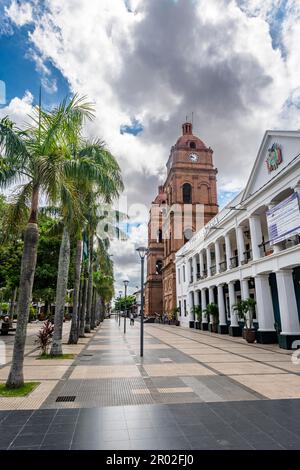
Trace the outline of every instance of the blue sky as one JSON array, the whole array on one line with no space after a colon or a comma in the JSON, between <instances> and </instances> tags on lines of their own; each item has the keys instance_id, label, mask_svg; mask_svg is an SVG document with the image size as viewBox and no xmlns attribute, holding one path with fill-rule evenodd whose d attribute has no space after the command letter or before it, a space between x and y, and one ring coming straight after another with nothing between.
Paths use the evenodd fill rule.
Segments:
<instances>
[{"instance_id":1,"label":"blue sky","mask_svg":"<svg viewBox=\"0 0 300 470\"><path fill-rule=\"evenodd\" d=\"M32 48L28 36L31 27L25 26L21 28L14 27L10 32L14 34L2 34L0 37L0 80L4 81L6 85L6 101L10 102L12 98L17 97L22 98L27 90L31 92L34 97L35 104L38 99L41 80L46 77L37 70L36 63L31 57ZM45 64L50 72L49 79L56 81L58 91L50 94L44 87L43 91L44 101L45 106L50 106L58 102L69 93L69 86L67 81L60 72L50 61Z\"/></svg>"},{"instance_id":2,"label":"blue sky","mask_svg":"<svg viewBox=\"0 0 300 470\"><path fill-rule=\"evenodd\" d=\"M42 61L48 71L46 74L41 72L38 68L33 56L36 52L33 47L29 37L31 30L31 26L26 25L21 27L14 26L5 16L4 7L9 5L9 0L4 0L0 6L0 81L2 82L0 92L0 107L5 105L2 100L3 94L3 83L5 84L6 96L6 104L16 97L21 98L25 95L26 91L30 91L34 99L33 103L37 105L39 97L39 90L44 79L50 84L55 84L54 89L49 91L49 87L42 86L43 94L43 105L46 107L51 107L55 105L71 92L68 81L54 65L50 60ZM136 119L132 117L131 121L120 127L120 134L131 134L136 136L143 132L143 125Z\"/></svg>"}]
</instances>

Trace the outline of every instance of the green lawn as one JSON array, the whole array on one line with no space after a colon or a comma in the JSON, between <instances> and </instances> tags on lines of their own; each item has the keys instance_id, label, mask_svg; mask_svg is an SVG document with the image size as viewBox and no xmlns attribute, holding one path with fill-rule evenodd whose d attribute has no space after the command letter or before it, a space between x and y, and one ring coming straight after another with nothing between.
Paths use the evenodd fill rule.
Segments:
<instances>
[{"instance_id":1,"label":"green lawn","mask_svg":"<svg viewBox=\"0 0 300 470\"><path fill-rule=\"evenodd\" d=\"M75 354L65 354L57 356L49 355L51 354L45 354L47 355L42 355L38 357L37 356L37 360L72 360L75 358Z\"/></svg>"},{"instance_id":2,"label":"green lawn","mask_svg":"<svg viewBox=\"0 0 300 470\"><path fill-rule=\"evenodd\" d=\"M40 383L38 382L32 382L24 384L24 386L17 389L8 389L5 384L0 384L0 397L24 397L30 394Z\"/></svg>"}]
</instances>

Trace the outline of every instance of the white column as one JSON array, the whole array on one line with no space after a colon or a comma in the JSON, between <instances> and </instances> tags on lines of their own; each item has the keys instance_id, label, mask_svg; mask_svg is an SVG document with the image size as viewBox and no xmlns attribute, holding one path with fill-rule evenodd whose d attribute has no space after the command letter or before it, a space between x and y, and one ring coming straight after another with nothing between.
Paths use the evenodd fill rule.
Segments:
<instances>
[{"instance_id":1,"label":"white column","mask_svg":"<svg viewBox=\"0 0 300 470\"><path fill-rule=\"evenodd\" d=\"M229 302L230 306L231 322L231 326L234 327L238 327L239 325L237 315L233 308L233 307L236 303L236 299L235 284L234 282L229 282L228 286L229 292Z\"/></svg>"},{"instance_id":2,"label":"white column","mask_svg":"<svg viewBox=\"0 0 300 470\"><path fill-rule=\"evenodd\" d=\"M189 259L188 262L188 281L189 285L191 283L192 275L192 266L191 259Z\"/></svg>"},{"instance_id":3,"label":"white column","mask_svg":"<svg viewBox=\"0 0 300 470\"><path fill-rule=\"evenodd\" d=\"M227 266L227 270L231 269L230 268L230 264L231 262L230 260L232 257L232 247L231 243L230 236L231 235L227 234L225 236L225 244L226 254Z\"/></svg>"},{"instance_id":4,"label":"white column","mask_svg":"<svg viewBox=\"0 0 300 470\"><path fill-rule=\"evenodd\" d=\"M243 227L242 226L238 226L236 229L237 245L238 251L238 255L239 265L241 265L245 257L244 253L245 251L245 242L244 238Z\"/></svg>"},{"instance_id":5,"label":"white column","mask_svg":"<svg viewBox=\"0 0 300 470\"><path fill-rule=\"evenodd\" d=\"M261 254L259 246L260 245L262 244L262 233L260 216L258 215L254 215L249 218L249 222L251 238L251 244L253 257L253 261L261 258Z\"/></svg>"},{"instance_id":6,"label":"white column","mask_svg":"<svg viewBox=\"0 0 300 470\"><path fill-rule=\"evenodd\" d=\"M244 279L241 281L242 299L245 300L249 299L250 296L249 291L249 284L248 279Z\"/></svg>"},{"instance_id":7,"label":"white column","mask_svg":"<svg viewBox=\"0 0 300 470\"><path fill-rule=\"evenodd\" d=\"M219 274L220 272L221 254L220 249L220 245L219 241L216 241L215 244L215 251L216 269L216 273Z\"/></svg>"},{"instance_id":8,"label":"white column","mask_svg":"<svg viewBox=\"0 0 300 470\"><path fill-rule=\"evenodd\" d=\"M199 255L200 263L200 276L203 277L204 275L204 260L203 251L201 251Z\"/></svg>"},{"instance_id":9,"label":"white column","mask_svg":"<svg viewBox=\"0 0 300 470\"><path fill-rule=\"evenodd\" d=\"M201 291L201 306L202 312L206 309L207 305L206 298L206 291L207 290L203 289ZM208 320L205 314L203 314L202 319L202 323L208 323Z\"/></svg>"},{"instance_id":10,"label":"white column","mask_svg":"<svg viewBox=\"0 0 300 470\"><path fill-rule=\"evenodd\" d=\"M215 303L214 298L214 289L213 287L209 287L209 303Z\"/></svg>"},{"instance_id":11,"label":"white column","mask_svg":"<svg viewBox=\"0 0 300 470\"><path fill-rule=\"evenodd\" d=\"M272 298L271 291L269 281L269 274L263 274L255 276L255 284L256 300L257 304L256 309L257 313L257 317L259 325L259 331L275 331L274 325L275 321L274 316Z\"/></svg>"},{"instance_id":12,"label":"white column","mask_svg":"<svg viewBox=\"0 0 300 470\"><path fill-rule=\"evenodd\" d=\"M209 247L206 249L207 263L207 274L209 278L211 275L211 249Z\"/></svg>"},{"instance_id":13,"label":"white column","mask_svg":"<svg viewBox=\"0 0 300 470\"><path fill-rule=\"evenodd\" d=\"M192 260L193 264L193 272L194 282L198 281L197 280L197 259L196 255L194 255Z\"/></svg>"},{"instance_id":14,"label":"white column","mask_svg":"<svg viewBox=\"0 0 300 470\"><path fill-rule=\"evenodd\" d=\"M300 335L300 325L297 306L296 299L294 284L293 279L293 275L291 270L284 270L276 272L276 276L278 292L278 296L280 312L282 332L281 334L286 335Z\"/></svg>"},{"instance_id":15,"label":"white column","mask_svg":"<svg viewBox=\"0 0 300 470\"><path fill-rule=\"evenodd\" d=\"M199 306L199 291L195 291L194 294L194 300L195 306Z\"/></svg>"},{"instance_id":16,"label":"white column","mask_svg":"<svg viewBox=\"0 0 300 470\"><path fill-rule=\"evenodd\" d=\"M225 284L221 284L217 286L218 292L218 299L219 319L219 325L227 326L227 322L226 315L224 298L223 285Z\"/></svg>"}]
</instances>

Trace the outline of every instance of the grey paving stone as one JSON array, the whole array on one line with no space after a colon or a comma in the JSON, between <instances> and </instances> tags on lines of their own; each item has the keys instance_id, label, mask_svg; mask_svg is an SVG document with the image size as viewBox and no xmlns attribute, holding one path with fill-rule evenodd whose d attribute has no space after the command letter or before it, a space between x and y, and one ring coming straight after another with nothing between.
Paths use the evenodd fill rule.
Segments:
<instances>
[{"instance_id":1,"label":"grey paving stone","mask_svg":"<svg viewBox=\"0 0 300 470\"><path fill-rule=\"evenodd\" d=\"M41 445L43 440L44 436L43 434L35 434L31 435L21 435L16 437L13 441L11 445L11 447L20 447L37 445Z\"/></svg>"},{"instance_id":2,"label":"grey paving stone","mask_svg":"<svg viewBox=\"0 0 300 470\"><path fill-rule=\"evenodd\" d=\"M42 435L46 433L49 428L49 426L48 425L40 424L38 425L26 425L21 429L20 434L21 436L26 435L36 435L34 434Z\"/></svg>"}]
</instances>

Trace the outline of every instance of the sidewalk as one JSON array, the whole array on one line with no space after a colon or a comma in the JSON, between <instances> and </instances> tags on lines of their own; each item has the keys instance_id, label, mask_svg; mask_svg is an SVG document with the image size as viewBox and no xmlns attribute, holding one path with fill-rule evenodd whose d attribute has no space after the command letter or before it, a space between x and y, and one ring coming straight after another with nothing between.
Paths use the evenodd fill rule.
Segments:
<instances>
[{"instance_id":1,"label":"sidewalk","mask_svg":"<svg viewBox=\"0 0 300 470\"><path fill-rule=\"evenodd\" d=\"M26 367L27 379L40 377L42 387L50 384L42 399L29 397L16 406L12 401L6 409L18 407L28 411L0 411L0 434L6 438L0 440L0 447L6 448L61 449L295 449L300 449L300 400L290 398L300 398L300 368L292 364L289 352L280 350L275 346L248 345L242 339L217 336L209 333L188 330L178 327L158 325L145 325L145 354L143 360L139 356L140 324L136 323L134 327L127 326L127 335L123 334L123 318L120 326L113 320L106 320L99 329L77 347L78 357L62 365L44 364L43 373L37 363L33 353L28 356ZM67 352L75 352L72 345Z\"/></svg>"},{"instance_id":2,"label":"sidewalk","mask_svg":"<svg viewBox=\"0 0 300 470\"><path fill-rule=\"evenodd\" d=\"M36 336L43 323L38 323L33 323L28 325L28 331L25 349L24 372L25 381L29 382L32 381L40 382L40 384L28 397L8 398L4 398L0 397L0 410L30 410L39 409L47 397L58 383L63 379L69 368L72 364L74 360L48 360L38 361L39 352L35 343ZM14 338L13 334L8 336L0 337L0 340L4 341L6 348L6 358L5 365L0 367L0 383L4 383L8 376L10 368L13 350ZM81 339L77 345L67 345L69 335L70 323L66 322L63 329L63 349L65 354L79 354L88 342L92 335L87 335L87 338Z\"/></svg>"}]
</instances>

